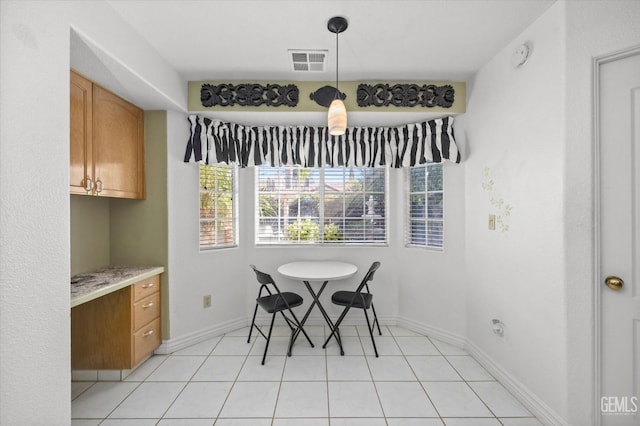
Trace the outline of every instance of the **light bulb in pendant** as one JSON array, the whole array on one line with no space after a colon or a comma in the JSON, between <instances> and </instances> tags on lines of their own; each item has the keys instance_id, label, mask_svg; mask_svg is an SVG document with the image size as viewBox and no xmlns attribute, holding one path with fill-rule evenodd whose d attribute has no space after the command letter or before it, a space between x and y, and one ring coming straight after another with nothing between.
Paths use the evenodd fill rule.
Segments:
<instances>
[{"instance_id":1,"label":"light bulb in pendant","mask_svg":"<svg viewBox=\"0 0 640 426\"><path fill-rule=\"evenodd\" d=\"M332 101L329 107L328 114L328 126L330 134L336 136L342 135L345 133L347 125L347 112L344 103L341 99L336 99Z\"/></svg>"}]
</instances>

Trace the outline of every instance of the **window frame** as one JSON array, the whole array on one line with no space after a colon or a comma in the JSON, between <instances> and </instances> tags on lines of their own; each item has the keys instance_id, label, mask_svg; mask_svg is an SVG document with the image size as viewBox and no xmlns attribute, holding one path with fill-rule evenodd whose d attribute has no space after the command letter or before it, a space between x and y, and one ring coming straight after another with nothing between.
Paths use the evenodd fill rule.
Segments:
<instances>
[{"instance_id":1,"label":"window frame","mask_svg":"<svg viewBox=\"0 0 640 426\"><path fill-rule=\"evenodd\" d=\"M444 170L443 163L438 163L428 162L420 165L407 168L405 174L405 215L404 233L405 247L423 249L433 251L444 251L445 247L445 193ZM429 194L442 193L442 216L439 218L428 218L429 204ZM441 189L437 190L429 190L428 179L428 168L441 167L442 182ZM411 171L417 168L425 168L425 174L424 191L412 191ZM441 223L442 235L442 242L440 246L434 245L429 243L428 232L430 222L433 223ZM420 218L412 216L412 208L411 203L412 195L424 195L425 204L424 211L424 217ZM413 234L412 229L412 224L416 221L424 221L424 232L425 244L415 243L412 239Z\"/></svg>"},{"instance_id":2,"label":"window frame","mask_svg":"<svg viewBox=\"0 0 640 426\"><path fill-rule=\"evenodd\" d=\"M318 235L318 241L294 241L281 239L273 242L260 241L260 197L261 193L260 188L260 168L273 168L267 164L262 166L256 166L256 170L254 184L254 195L255 199L254 212L254 245L257 247L288 247L301 246L334 247L353 247L357 246L372 247L388 247L389 243L389 211L388 207L389 203L389 173L388 168L375 168L383 171L384 181L384 191L382 194L384 198L384 211L382 217L384 220L384 240L376 241L355 241L351 242L345 241L336 242L324 240L324 226L320 227ZM290 166L272 167L282 169L289 168L318 170L319 199L321 200L318 207L318 223L325 223L327 219L333 219L325 217L325 203L326 199L325 184L325 171L335 169L343 169L347 172L350 167L312 167ZM363 190L362 193L365 195L372 191ZM365 167L354 167L357 169L368 169ZM348 218L343 214L342 219ZM305 219L305 217L299 217L299 219ZM354 193L350 191L346 193Z\"/></svg>"},{"instance_id":3,"label":"window frame","mask_svg":"<svg viewBox=\"0 0 640 426\"><path fill-rule=\"evenodd\" d=\"M234 248L239 246L239 199L238 168L236 165L216 164L199 164L198 173L199 188L198 205L198 214L199 218L198 225L199 234L198 242L199 252L208 252L223 249ZM224 243L218 244L216 243L203 245L202 238L201 228L203 221L218 223L224 220L217 217L217 203L216 206L216 211L213 218L203 218L201 206L203 190L200 179L202 167L210 167L215 169L220 168L225 168L230 170L232 179L230 192L226 191L218 191L218 178L215 179L215 188L212 190L206 190L218 194L230 194L232 201L231 207L232 209L231 220L233 237L231 243ZM225 218L224 221L230 221Z\"/></svg>"}]
</instances>

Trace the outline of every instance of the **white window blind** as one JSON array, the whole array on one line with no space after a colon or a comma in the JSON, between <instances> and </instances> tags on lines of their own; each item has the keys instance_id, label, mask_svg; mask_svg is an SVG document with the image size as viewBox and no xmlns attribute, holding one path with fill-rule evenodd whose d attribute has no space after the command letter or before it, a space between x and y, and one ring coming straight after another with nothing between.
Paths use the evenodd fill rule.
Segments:
<instances>
[{"instance_id":1,"label":"white window blind","mask_svg":"<svg viewBox=\"0 0 640 426\"><path fill-rule=\"evenodd\" d=\"M441 163L429 163L423 166L419 166L408 169L408 185L407 208L408 216L406 220L406 244L410 246L442 249L444 240L443 229L443 171Z\"/></svg>"},{"instance_id":2,"label":"white window blind","mask_svg":"<svg viewBox=\"0 0 640 426\"><path fill-rule=\"evenodd\" d=\"M199 169L200 191L200 231L199 244L201 250L233 246L237 245L238 237L237 226L237 170L236 166L216 165L207 165L201 164Z\"/></svg>"},{"instance_id":3,"label":"white window blind","mask_svg":"<svg viewBox=\"0 0 640 426\"><path fill-rule=\"evenodd\" d=\"M386 211L386 168L328 168L268 167L262 166L257 168L256 179L256 244L384 244L387 240Z\"/></svg>"}]
</instances>

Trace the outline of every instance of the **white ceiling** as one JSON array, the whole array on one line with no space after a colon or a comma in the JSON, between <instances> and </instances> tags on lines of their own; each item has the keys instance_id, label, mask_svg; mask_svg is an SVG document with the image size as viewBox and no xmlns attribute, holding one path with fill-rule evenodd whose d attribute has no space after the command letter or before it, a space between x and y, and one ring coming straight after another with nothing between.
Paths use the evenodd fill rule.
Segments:
<instances>
[{"instance_id":1,"label":"white ceiling","mask_svg":"<svg viewBox=\"0 0 640 426\"><path fill-rule=\"evenodd\" d=\"M333 16L345 16L349 22L349 28L340 37L340 80L438 80L461 81L470 77L547 9L556 0L276 0L108 0L114 9L141 34L185 80L251 80L332 81L335 77L335 35L327 30L327 20ZM318 73L292 72L287 49L325 49L329 51L328 70Z\"/></svg>"}]
</instances>

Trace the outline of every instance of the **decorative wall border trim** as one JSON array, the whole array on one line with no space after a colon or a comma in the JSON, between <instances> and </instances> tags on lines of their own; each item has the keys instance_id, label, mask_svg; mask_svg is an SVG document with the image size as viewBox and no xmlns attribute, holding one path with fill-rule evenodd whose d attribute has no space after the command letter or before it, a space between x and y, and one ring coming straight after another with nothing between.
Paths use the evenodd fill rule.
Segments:
<instances>
[{"instance_id":1,"label":"decorative wall border trim","mask_svg":"<svg viewBox=\"0 0 640 426\"><path fill-rule=\"evenodd\" d=\"M199 112L240 112L249 111L287 114L291 112L321 112L325 114L330 103L336 96L335 81L313 81L223 80L188 81L188 111L192 113ZM444 81L395 81L373 80L371 81L340 81L340 94L348 111L399 113L405 112L449 115L460 114L466 112L466 82ZM368 106L360 106L358 102L359 86L362 99Z\"/></svg>"},{"instance_id":2,"label":"decorative wall border trim","mask_svg":"<svg viewBox=\"0 0 640 426\"><path fill-rule=\"evenodd\" d=\"M375 84L359 84L357 90L357 103L359 107L386 107L390 106L403 107L418 107L432 108L436 107L449 108L453 106L455 99L455 90L452 85L445 85L439 86L432 84L396 84L379 83Z\"/></svg>"},{"instance_id":3,"label":"decorative wall border trim","mask_svg":"<svg viewBox=\"0 0 640 426\"><path fill-rule=\"evenodd\" d=\"M294 84L289 84L283 85L271 83L265 85L258 83L242 83L238 84L226 83L214 85L212 84L202 84L200 94L200 98L203 106L208 107L218 106L227 107L231 107L235 105L253 107L264 105L275 107L283 106L294 107L298 106L299 96L299 88Z\"/></svg>"}]
</instances>

